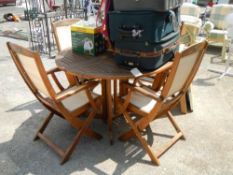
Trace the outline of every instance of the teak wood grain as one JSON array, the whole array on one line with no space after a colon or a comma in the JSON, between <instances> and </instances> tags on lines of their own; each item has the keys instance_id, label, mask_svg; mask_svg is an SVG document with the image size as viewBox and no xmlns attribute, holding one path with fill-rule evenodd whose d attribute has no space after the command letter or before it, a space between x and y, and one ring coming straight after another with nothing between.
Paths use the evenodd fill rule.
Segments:
<instances>
[{"instance_id":1,"label":"teak wood grain","mask_svg":"<svg viewBox=\"0 0 233 175\"><path fill-rule=\"evenodd\" d=\"M61 69L69 71L72 74L82 78L93 79L107 79L111 80L118 79L126 79L133 78L133 76L130 71L130 70L120 66L116 64L116 63L113 59L113 55L110 53L101 54L101 55L94 57L95 56L81 55L75 53L71 50L67 50L62 52L61 53L57 58L56 61L57 66Z\"/></svg>"}]
</instances>

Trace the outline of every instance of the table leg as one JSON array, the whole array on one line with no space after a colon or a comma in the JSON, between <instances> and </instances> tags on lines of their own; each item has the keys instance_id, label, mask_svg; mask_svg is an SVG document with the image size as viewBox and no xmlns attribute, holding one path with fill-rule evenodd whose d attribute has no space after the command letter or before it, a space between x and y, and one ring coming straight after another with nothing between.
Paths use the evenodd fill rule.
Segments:
<instances>
[{"instance_id":1,"label":"table leg","mask_svg":"<svg viewBox=\"0 0 233 175\"><path fill-rule=\"evenodd\" d=\"M108 119L107 117L108 126L108 130L110 142L110 144L113 144L113 140L112 125L113 112L112 109L112 102L111 87L111 80L106 80L106 87L105 85L106 91L105 90L106 94L105 92L106 101L107 113Z\"/></svg>"},{"instance_id":2,"label":"table leg","mask_svg":"<svg viewBox=\"0 0 233 175\"><path fill-rule=\"evenodd\" d=\"M118 113L117 112L117 102L118 88L118 81L116 80L114 80L114 114Z\"/></svg>"},{"instance_id":3,"label":"table leg","mask_svg":"<svg viewBox=\"0 0 233 175\"><path fill-rule=\"evenodd\" d=\"M128 80L120 80L119 84L120 88L120 92L119 93L120 97L121 97L127 94L127 87L126 89L124 85L123 87L123 84L128 82Z\"/></svg>"},{"instance_id":4,"label":"table leg","mask_svg":"<svg viewBox=\"0 0 233 175\"><path fill-rule=\"evenodd\" d=\"M102 96L102 112L104 121L107 121L108 117L107 102L106 96L107 98L106 91L106 81L104 80L101 81Z\"/></svg>"},{"instance_id":5,"label":"table leg","mask_svg":"<svg viewBox=\"0 0 233 175\"><path fill-rule=\"evenodd\" d=\"M191 85L185 95L184 94L182 98L181 96L180 105L180 109L181 113L186 114L189 110L189 112L193 112L193 105L192 98L191 89Z\"/></svg>"}]
</instances>

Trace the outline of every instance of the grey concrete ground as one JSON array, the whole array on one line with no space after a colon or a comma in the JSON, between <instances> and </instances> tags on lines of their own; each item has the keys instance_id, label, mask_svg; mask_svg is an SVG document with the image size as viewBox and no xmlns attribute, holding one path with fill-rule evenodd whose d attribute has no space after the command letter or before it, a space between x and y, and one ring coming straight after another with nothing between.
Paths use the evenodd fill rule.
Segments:
<instances>
[{"instance_id":1,"label":"grey concrete ground","mask_svg":"<svg viewBox=\"0 0 233 175\"><path fill-rule=\"evenodd\" d=\"M192 89L193 93L194 112L185 115L177 114L176 119L184 131L187 141L179 141L166 153L160 159L162 165L158 167L151 164L148 157L142 149L139 143L135 139L129 142L123 143L116 140L114 145L110 146L108 141L106 124L99 120L95 120L92 127L103 135L103 139L100 142L86 137L83 138L69 161L63 166L59 165L60 158L41 141L32 142L32 139L37 129L45 117L48 113L33 96L19 75L11 59L5 46L5 41L12 41L27 46L27 42L0 37L0 100L0 175L24 175L28 174L39 175L65 175L72 174L85 175L97 174L101 175L114 174L114 175L123 174L139 175L144 174L158 175L162 174L193 175L197 174L210 175L233 175L233 77L225 77L218 82L218 74L212 73L207 71L208 67L212 66L223 68L223 65L216 63L210 65L210 58L220 53L218 48L209 48L205 56L200 69L193 83ZM60 145L67 146L75 134L75 130L70 127L70 125L59 118L54 118L46 133ZM169 138L161 137L161 134L171 134L175 132L170 127L167 120L161 119L152 124L153 131L150 135L154 136L153 147L156 148ZM126 124L121 119L114 122L114 132L117 136ZM43 58L46 67L50 67L54 65L54 60ZM0 14L9 9L6 7L0 7ZM25 24L17 24L17 27L25 27ZM0 27L8 25L11 26L9 22L8 24L0 24Z\"/></svg>"}]
</instances>

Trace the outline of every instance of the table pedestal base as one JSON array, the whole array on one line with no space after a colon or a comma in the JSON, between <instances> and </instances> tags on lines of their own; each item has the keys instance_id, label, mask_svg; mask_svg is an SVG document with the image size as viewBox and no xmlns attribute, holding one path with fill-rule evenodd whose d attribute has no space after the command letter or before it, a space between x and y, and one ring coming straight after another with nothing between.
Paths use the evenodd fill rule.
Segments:
<instances>
[{"instance_id":1,"label":"table pedestal base","mask_svg":"<svg viewBox=\"0 0 233 175\"><path fill-rule=\"evenodd\" d=\"M102 80L102 89L103 105L103 114L108 124L108 131L110 143L111 145L113 144L113 140L112 125L113 112L112 107L113 107L112 104L113 106L111 91L111 80Z\"/></svg>"}]
</instances>

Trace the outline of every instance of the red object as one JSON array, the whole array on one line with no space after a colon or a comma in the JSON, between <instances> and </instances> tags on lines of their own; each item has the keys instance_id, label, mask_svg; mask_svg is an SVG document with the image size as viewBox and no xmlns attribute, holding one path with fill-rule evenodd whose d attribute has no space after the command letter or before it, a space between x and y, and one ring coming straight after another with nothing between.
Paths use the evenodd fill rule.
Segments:
<instances>
[{"instance_id":1,"label":"red object","mask_svg":"<svg viewBox=\"0 0 233 175\"><path fill-rule=\"evenodd\" d=\"M111 49L112 49L112 45L110 40L109 38L109 34L107 22L108 21L107 16L110 6L111 0L102 0L101 3L97 16L97 20L101 20L102 25L101 28L101 32L103 36L107 42L108 48Z\"/></svg>"},{"instance_id":2,"label":"red object","mask_svg":"<svg viewBox=\"0 0 233 175\"><path fill-rule=\"evenodd\" d=\"M50 9L53 9L53 6L55 6L55 0L48 0L48 5Z\"/></svg>"},{"instance_id":3,"label":"red object","mask_svg":"<svg viewBox=\"0 0 233 175\"><path fill-rule=\"evenodd\" d=\"M16 4L16 0L0 0L0 4L2 5L6 5L12 3Z\"/></svg>"},{"instance_id":4,"label":"red object","mask_svg":"<svg viewBox=\"0 0 233 175\"><path fill-rule=\"evenodd\" d=\"M213 7L214 4L213 1L209 1L208 4L208 6Z\"/></svg>"}]
</instances>

